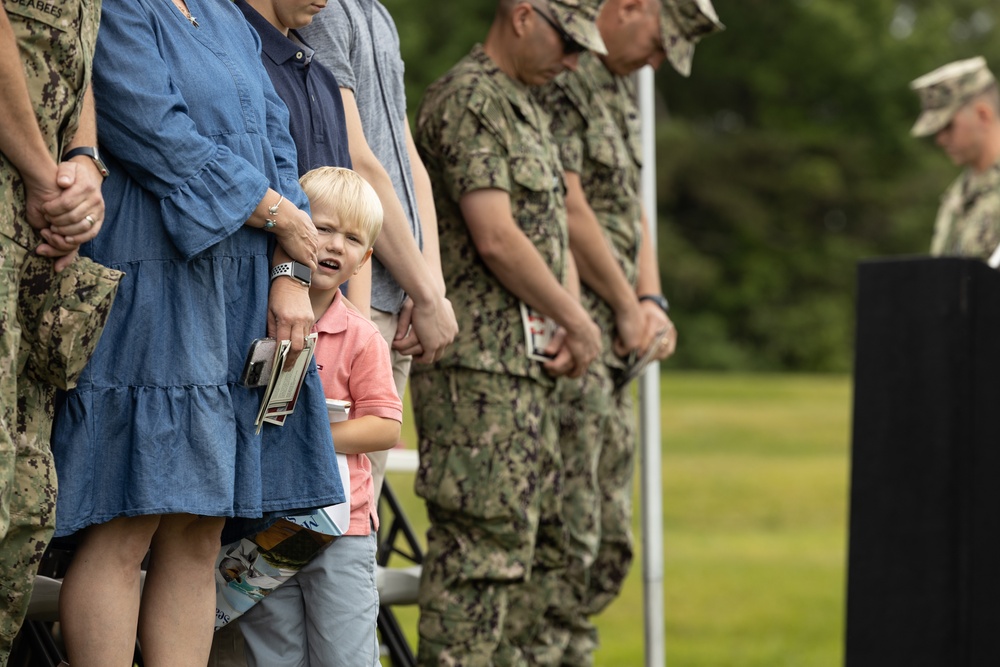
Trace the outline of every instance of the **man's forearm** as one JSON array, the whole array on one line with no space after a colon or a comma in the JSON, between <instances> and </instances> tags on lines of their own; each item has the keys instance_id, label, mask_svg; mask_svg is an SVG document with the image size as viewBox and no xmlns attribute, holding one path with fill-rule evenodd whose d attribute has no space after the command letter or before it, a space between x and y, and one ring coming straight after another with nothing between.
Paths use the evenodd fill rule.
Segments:
<instances>
[{"instance_id":1,"label":"man's forearm","mask_svg":"<svg viewBox=\"0 0 1000 667\"><path fill-rule=\"evenodd\" d=\"M577 264L571 252L566 255L566 274L565 287L574 298L579 300L581 295L581 284Z\"/></svg>"},{"instance_id":2,"label":"man's forearm","mask_svg":"<svg viewBox=\"0 0 1000 667\"><path fill-rule=\"evenodd\" d=\"M96 146L98 141L97 134L97 118L92 86L88 84L88 86L85 92L78 125L78 129L68 144L65 148L65 152L75 147L92 146Z\"/></svg>"},{"instance_id":3,"label":"man's forearm","mask_svg":"<svg viewBox=\"0 0 1000 667\"><path fill-rule=\"evenodd\" d=\"M391 181L383 170L384 182L379 179L377 171L369 178L362 165L356 165L358 172L371 183L383 202L385 194L390 202L395 202L395 206L384 207L384 217L383 228L374 247L374 254L387 269L406 294L417 303L425 302L439 295L443 290L443 284L436 280L412 234L409 223L392 187ZM391 192L391 197L385 192L386 188Z\"/></svg>"},{"instance_id":4,"label":"man's forearm","mask_svg":"<svg viewBox=\"0 0 1000 667\"><path fill-rule=\"evenodd\" d=\"M73 148L85 146L89 147L98 146L96 109L93 95L92 86L88 85L84 95L79 121L78 129L64 150L64 153ZM99 171L95 162L89 156L78 156L70 159L85 168Z\"/></svg>"},{"instance_id":5,"label":"man's forearm","mask_svg":"<svg viewBox=\"0 0 1000 667\"><path fill-rule=\"evenodd\" d=\"M660 294L662 289L660 281L656 249L652 241L648 217L643 210L642 217L643 236L639 254L638 269L638 276L636 293L640 295L649 294Z\"/></svg>"},{"instance_id":6,"label":"man's forearm","mask_svg":"<svg viewBox=\"0 0 1000 667\"><path fill-rule=\"evenodd\" d=\"M55 164L37 122L29 94L18 46L6 11L0 6L0 98L3 102L0 106L0 150L19 171L26 180L38 183L54 176Z\"/></svg>"},{"instance_id":7,"label":"man's forearm","mask_svg":"<svg viewBox=\"0 0 1000 667\"><path fill-rule=\"evenodd\" d=\"M513 240L508 244L509 252L493 253L482 257L488 268L507 289L528 305L552 319L561 326L568 329L574 329L589 318L577 299L556 278L535 247L525 236L522 242Z\"/></svg>"},{"instance_id":8,"label":"man's forearm","mask_svg":"<svg viewBox=\"0 0 1000 667\"><path fill-rule=\"evenodd\" d=\"M383 207L383 229L374 247L375 255L388 270L399 285L416 304L424 303L440 296L437 285L413 236L407 216L385 169L367 144L353 91L342 87L341 94L344 105L350 153L354 169L370 183L378 196Z\"/></svg>"},{"instance_id":9,"label":"man's forearm","mask_svg":"<svg viewBox=\"0 0 1000 667\"><path fill-rule=\"evenodd\" d=\"M439 290L442 294L446 293L440 257L440 251L437 218L430 178L415 146L410 130L408 121L405 125L407 149L410 162L418 213L420 221L423 241L422 254Z\"/></svg>"},{"instance_id":10,"label":"man's forearm","mask_svg":"<svg viewBox=\"0 0 1000 667\"><path fill-rule=\"evenodd\" d=\"M570 244L581 282L590 288L618 313L635 306L635 292L615 256L595 214L584 196L578 174L566 172L567 192L567 216Z\"/></svg>"},{"instance_id":11,"label":"man's forearm","mask_svg":"<svg viewBox=\"0 0 1000 667\"><path fill-rule=\"evenodd\" d=\"M346 298L355 306L358 311L368 319L371 319L371 293L372 281L371 262L369 261L353 276L348 280Z\"/></svg>"},{"instance_id":12,"label":"man's forearm","mask_svg":"<svg viewBox=\"0 0 1000 667\"><path fill-rule=\"evenodd\" d=\"M351 142L351 155L355 170L371 184L383 206L383 228L374 246L374 254L389 271L401 288L417 303L428 300L437 289L434 279L413 236L408 219L395 191L388 173L369 150L356 149Z\"/></svg>"},{"instance_id":13,"label":"man's forearm","mask_svg":"<svg viewBox=\"0 0 1000 667\"><path fill-rule=\"evenodd\" d=\"M564 328L573 329L589 321L589 317L576 298L561 284L535 246L516 225L510 215L509 196L506 192L485 190L471 193L463 197L460 206L478 253L486 265L503 286L528 305L554 320Z\"/></svg>"}]
</instances>

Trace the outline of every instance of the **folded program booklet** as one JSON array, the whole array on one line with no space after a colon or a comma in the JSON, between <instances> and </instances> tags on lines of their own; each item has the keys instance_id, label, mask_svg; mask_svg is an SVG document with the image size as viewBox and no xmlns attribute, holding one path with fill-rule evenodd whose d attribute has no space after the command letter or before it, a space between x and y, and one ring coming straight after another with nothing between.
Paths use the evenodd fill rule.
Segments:
<instances>
[{"instance_id":1,"label":"folded program booklet","mask_svg":"<svg viewBox=\"0 0 1000 667\"><path fill-rule=\"evenodd\" d=\"M520 306L521 316L525 334L527 355L530 359L544 363L553 359L554 355L546 353L545 351L558 329L557 323L549 317L542 315L521 301Z\"/></svg>"},{"instance_id":2,"label":"folded program booklet","mask_svg":"<svg viewBox=\"0 0 1000 667\"><path fill-rule=\"evenodd\" d=\"M290 341L281 341L276 347L271 376L266 386L255 425L258 433L264 421L281 427L286 416L293 412L299 396L303 382L313 356L317 335L313 333L306 337L305 347L290 367L285 367L290 348Z\"/></svg>"},{"instance_id":3,"label":"folded program booklet","mask_svg":"<svg viewBox=\"0 0 1000 667\"><path fill-rule=\"evenodd\" d=\"M648 348L641 356L636 353L631 355L626 369L616 381L616 389L620 389L625 386L644 372L647 367L654 361L655 356L666 337L669 328L663 328L657 332Z\"/></svg>"}]
</instances>

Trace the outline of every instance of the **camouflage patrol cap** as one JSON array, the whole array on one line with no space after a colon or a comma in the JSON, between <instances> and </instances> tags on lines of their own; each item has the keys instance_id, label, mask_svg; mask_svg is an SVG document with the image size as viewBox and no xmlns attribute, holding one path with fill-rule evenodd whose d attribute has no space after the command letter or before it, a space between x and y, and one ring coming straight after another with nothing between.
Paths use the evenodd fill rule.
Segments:
<instances>
[{"instance_id":1,"label":"camouflage patrol cap","mask_svg":"<svg viewBox=\"0 0 1000 667\"><path fill-rule=\"evenodd\" d=\"M973 98L994 84L996 80L982 56L950 63L914 80L910 84L911 89L917 92L920 98L922 113L910 131L913 136L921 137L935 134L945 127L959 110Z\"/></svg>"},{"instance_id":2,"label":"camouflage patrol cap","mask_svg":"<svg viewBox=\"0 0 1000 667\"><path fill-rule=\"evenodd\" d=\"M689 76L695 45L705 36L724 30L724 26L719 19L710 0L660 0L662 4L660 15L661 36L668 59L675 70L685 77Z\"/></svg>"},{"instance_id":3,"label":"camouflage patrol cap","mask_svg":"<svg viewBox=\"0 0 1000 667\"><path fill-rule=\"evenodd\" d=\"M607 50L595 22L604 0L548 0L547 4L548 8L562 29L575 41L589 50L602 55L607 55Z\"/></svg>"}]
</instances>

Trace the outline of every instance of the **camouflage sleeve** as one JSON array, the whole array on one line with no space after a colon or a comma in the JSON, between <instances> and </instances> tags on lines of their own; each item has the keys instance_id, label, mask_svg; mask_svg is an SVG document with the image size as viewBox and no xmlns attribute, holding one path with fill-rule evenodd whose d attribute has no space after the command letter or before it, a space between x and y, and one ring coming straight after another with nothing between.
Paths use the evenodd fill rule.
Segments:
<instances>
[{"instance_id":1,"label":"camouflage sleeve","mask_svg":"<svg viewBox=\"0 0 1000 667\"><path fill-rule=\"evenodd\" d=\"M950 185L948 189L942 196L935 223L930 249L930 254L935 257L947 254L950 239L955 218L962 209L961 184L963 179L961 177Z\"/></svg>"},{"instance_id":2,"label":"camouflage sleeve","mask_svg":"<svg viewBox=\"0 0 1000 667\"><path fill-rule=\"evenodd\" d=\"M440 140L441 146L443 178L450 198L457 202L464 194L477 190L494 188L510 192L511 188L506 132L507 122L502 111L502 104L488 96L476 93L464 100L459 96L448 97L444 102L445 106L454 105L454 109L443 109L442 113L455 118L456 122L443 124Z\"/></svg>"},{"instance_id":3,"label":"camouflage sleeve","mask_svg":"<svg viewBox=\"0 0 1000 667\"><path fill-rule=\"evenodd\" d=\"M974 175L966 169L945 193L937 216L931 250L932 255L953 255L986 259L990 257L1000 244L1000 168L995 167L985 173Z\"/></svg>"},{"instance_id":4,"label":"camouflage sleeve","mask_svg":"<svg viewBox=\"0 0 1000 667\"><path fill-rule=\"evenodd\" d=\"M580 173L583 165L583 140L586 124L581 110L565 89L564 76L540 89L536 96L539 102L551 118L550 127L554 139L558 147L561 161L565 171Z\"/></svg>"}]
</instances>

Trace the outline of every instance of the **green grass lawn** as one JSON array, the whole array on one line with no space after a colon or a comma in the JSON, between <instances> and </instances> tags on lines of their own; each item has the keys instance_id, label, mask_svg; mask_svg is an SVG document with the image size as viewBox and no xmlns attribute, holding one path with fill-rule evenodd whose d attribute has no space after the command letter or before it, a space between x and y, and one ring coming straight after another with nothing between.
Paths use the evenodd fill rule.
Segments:
<instances>
[{"instance_id":1,"label":"green grass lawn","mask_svg":"<svg viewBox=\"0 0 1000 667\"><path fill-rule=\"evenodd\" d=\"M850 395L850 378L843 376L743 375L664 373L661 381L665 571L666 650L668 667L828 667L841 664L844 610ZM642 559L638 559L621 597L597 619L603 640L595 664L606 667L641 667L643 663ZM407 505L407 514L422 533L427 521L421 503L412 493L412 476L395 474L388 479ZM397 609L401 621L415 642L416 609ZM414 443L412 423L404 426L404 440Z\"/></svg>"}]
</instances>

